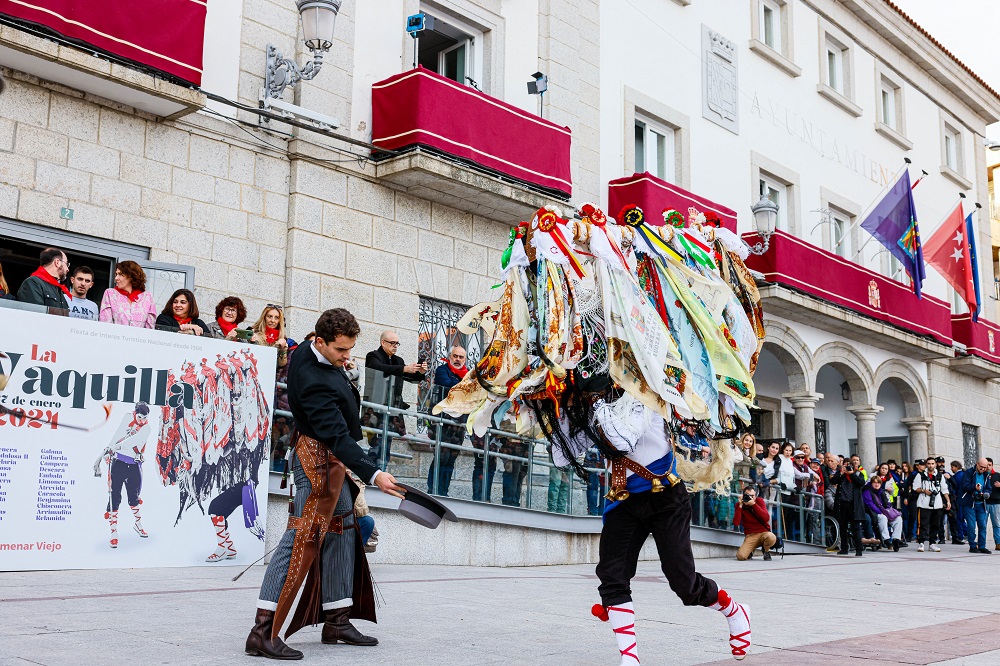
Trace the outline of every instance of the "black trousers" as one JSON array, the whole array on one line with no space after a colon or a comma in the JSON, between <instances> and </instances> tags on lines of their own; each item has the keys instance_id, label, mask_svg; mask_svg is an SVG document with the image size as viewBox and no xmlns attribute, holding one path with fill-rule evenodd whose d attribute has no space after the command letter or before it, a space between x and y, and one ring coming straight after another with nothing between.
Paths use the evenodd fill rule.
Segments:
<instances>
[{"instance_id":1,"label":"black trousers","mask_svg":"<svg viewBox=\"0 0 1000 666\"><path fill-rule=\"evenodd\" d=\"M864 547L862 541L862 527L863 521L855 519L855 510L854 503L841 501L838 505L838 509L837 518L840 531L840 544L839 553L845 553L849 551L849 535L853 538L855 549L858 553L862 552Z\"/></svg>"},{"instance_id":2,"label":"black trousers","mask_svg":"<svg viewBox=\"0 0 1000 666\"><path fill-rule=\"evenodd\" d=\"M140 494L142 482L141 466L137 464L129 464L115 458L111 464L110 471L111 481L110 496L107 511L118 511L122 498L122 487L125 489L129 506L138 506L140 502Z\"/></svg>"},{"instance_id":3,"label":"black trousers","mask_svg":"<svg viewBox=\"0 0 1000 666\"><path fill-rule=\"evenodd\" d=\"M942 526L944 514L944 510L940 508L931 509L923 508L918 509L918 542L928 542L932 544L943 542L943 538L937 540L943 529Z\"/></svg>"},{"instance_id":4,"label":"black trousers","mask_svg":"<svg viewBox=\"0 0 1000 666\"><path fill-rule=\"evenodd\" d=\"M686 606L710 606L718 600L718 586L714 581L696 572L690 541L691 505L685 486L681 483L674 486L668 486L660 493L645 492L632 495L606 514L599 547L599 562L595 571L600 581L599 591L604 607L632 601L630 583L635 574L640 551L647 537L651 534L655 541L663 572L672 590Z\"/></svg>"}]
</instances>

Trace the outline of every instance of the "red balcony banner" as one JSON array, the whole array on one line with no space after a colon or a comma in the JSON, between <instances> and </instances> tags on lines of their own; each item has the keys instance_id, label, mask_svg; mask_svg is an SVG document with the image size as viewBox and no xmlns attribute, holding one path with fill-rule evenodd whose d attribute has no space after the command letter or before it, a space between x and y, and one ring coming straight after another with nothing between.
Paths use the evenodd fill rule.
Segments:
<instances>
[{"instance_id":1,"label":"red balcony banner","mask_svg":"<svg viewBox=\"0 0 1000 666\"><path fill-rule=\"evenodd\" d=\"M0 0L0 14L42 26L68 39L172 75L195 85L200 85L202 76L203 48L207 0L157 0L153 2L131 2L123 0Z\"/></svg>"},{"instance_id":2,"label":"red balcony banner","mask_svg":"<svg viewBox=\"0 0 1000 666\"><path fill-rule=\"evenodd\" d=\"M978 321L973 321L970 314L952 315L952 333L954 341L965 346L968 353L984 359L996 364L1000 364L1000 326L981 317Z\"/></svg>"},{"instance_id":3,"label":"red balcony banner","mask_svg":"<svg viewBox=\"0 0 1000 666\"><path fill-rule=\"evenodd\" d=\"M616 217L624 206L634 204L643 209L647 223L658 225L663 225L662 210L673 209L683 214L686 220L689 207L693 207L704 213L713 212L719 216L723 226L735 232L737 228L737 215L735 211L659 178L646 172L610 181L608 187L608 214Z\"/></svg>"},{"instance_id":4,"label":"red balcony banner","mask_svg":"<svg viewBox=\"0 0 1000 666\"><path fill-rule=\"evenodd\" d=\"M763 274L767 281L783 284L831 303L918 334L930 337L939 342L951 346L952 324L950 305L941 300L925 294L922 299L918 299L909 287L786 233L778 231L771 236L768 250L762 255L750 255L747 266ZM747 233L742 237L752 245L760 240L757 233Z\"/></svg>"},{"instance_id":5,"label":"red balcony banner","mask_svg":"<svg viewBox=\"0 0 1000 666\"><path fill-rule=\"evenodd\" d=\"M530 113L423 68L418 67L372 85L372 143L381 148L395 150L420 145L466 160L524 182L569 196L572 192L570 160L571 131Z\"/></svg>"}]
</instances>

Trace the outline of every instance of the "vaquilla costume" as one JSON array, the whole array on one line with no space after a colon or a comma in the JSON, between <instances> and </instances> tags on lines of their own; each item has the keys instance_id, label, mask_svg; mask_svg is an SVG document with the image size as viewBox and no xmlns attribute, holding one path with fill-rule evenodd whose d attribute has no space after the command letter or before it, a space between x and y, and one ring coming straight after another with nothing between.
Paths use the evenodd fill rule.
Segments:
<instances>
[{"instance_id":1,"label":"vaquilla costume","mask_svg":"<svg viewBox=\"0 0 1000 666\"><path fill-rule=\"evenodd\" d=\"M751 645L750 612L695 569L690 540L691 505L684 481L693 483L695 491L713 487L726 496L732 476L732 437L749 425L754 393L752 377L764 337L763 314L756 286L744 264L749 248L733 233L718 226L718 218L690 209L687 221L678 211L664 211L665 226L648 226L639 207L623 208L617 223L589 203L572 219L564 219L558 209L544 208L511 231L510 244L502 256L502 293L498 302L475 305L458 325L467 334L482 329L490 340L482 359L433 411L468 416L468 428L478 436L507 419L523 437L543 435L552 443L553 462L586 476L580 460L595 448L611 470L597 570L601 602L592 608L594 615L612 624L623 666L639 664L630 582L644 541L652 534L669 584L685 604L709 607L724 613L729 625L731 654L744 659ZM677 428L691 424L712 441L710 462L695 462L674 454Z\"/></svg>"}]
</instances>

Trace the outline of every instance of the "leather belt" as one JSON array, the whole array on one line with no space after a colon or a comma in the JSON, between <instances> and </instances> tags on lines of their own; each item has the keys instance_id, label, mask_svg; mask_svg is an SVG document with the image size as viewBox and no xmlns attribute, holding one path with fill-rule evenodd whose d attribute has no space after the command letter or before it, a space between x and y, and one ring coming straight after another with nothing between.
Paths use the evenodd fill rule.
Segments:
<instances>
[{"instance_id":1,"label":"leather belt","mask_svg":"<svg viewBox=\"0 0 1000 666\"><path fill-rule=\"evenodd\" d=\"M630 492L626 490L627 480L627 471L631 471L642 478L651 481L652 485L651 492L657 493L664 491L663 479L667 480L671 487L681 483L681 478L669 471L661 475L654 474L646 467L626 457L621 457L611 460L611 467L612 471L609 492L604 496L611 501L622 501L630 497Z\"/></svg>"},{"instance_id":2,"label":"leather belt","mask_svg":"<svg viewBox=\"0 0 1000 666\"><path fill-rule=\"evenodd\" d=\"M357 526L355 520L347 525L343 524L345 519L354 515L351 513L333 516L329 524L322 533L333 533L339 535L343 533L344 529L351 529ZM302 518L293 516L289 516L286 529L292 530L296 530L304 525L308 526L307 522L302 520Z\"/></svg>"}]
</instances>

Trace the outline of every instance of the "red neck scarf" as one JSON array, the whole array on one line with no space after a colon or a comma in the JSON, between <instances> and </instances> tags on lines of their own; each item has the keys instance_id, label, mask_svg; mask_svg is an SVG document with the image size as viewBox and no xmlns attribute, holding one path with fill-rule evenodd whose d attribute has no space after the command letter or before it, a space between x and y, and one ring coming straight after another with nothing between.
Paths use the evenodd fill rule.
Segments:
<instances>
[{"instance_id":1,"label":"red neck scarf","mask_svg":"<svg viewBox=\"0 0 1000 666\"><path fill-rule=\"evenodd\" d=\"M280 332L279 329L271 328L265 326L265 337L267 345L271 345L275 344L279 337Z\"/></svg>"},{"instance_id":2,"label":"red neck scarf","mask_svg":"<svg viewBox=\"0 0 1000 666\"><path fill-rule=\"evenodd\" d=\"M68 289L60 282L41 266L40 265L32 275L32 277L37 277L48 284L58 287L63 292L67 298L72 299L72 297Z\"/></svg>"},{"instance_id":3,"label":"red neck scarf","mask_svg":"<svg viewBox=\"0 0 1000 666\"><path fill-rule=\"evenodd\" d=\"M450 360L446 358L442 358L441 360L446 362L450 370L463 380L469 369L466 366L456 367L451 364Z\"/></svg>"},{"instance_id":4,"label":"red neck scarf","mask_svg":"<svg viewBox=\"0 0 1000 666\"><path fill-rule=\"evenodd\" d=\"M229 322L222 318L217 318L217 322L224 336L228 336L231 331L236 328L238 324L235 322Z\"/></svg>"},{"instance_id":5,"label":"red neck scarf","mask_svg":"<svg viewBox=\"0 0 1000 666\"><path fill-rule=\"evenodd\" d=\"M179 318L175 315L173 315L173 318L181 325L188 324L192 321L190 317L184 318Z\"/></svg>"},{"instance_id":6,"label":"red neck scarf","mask_svg":"<svg viewBox=\"0 0 1000 666\"><path fill-rule=\"evenodd\" d=\"M131 303L135 303L139 298L143 292L140 290L134 290L131 292L127 292L115 286L115 290L120 294L128 299Z\"/></svg>"}]
</instances>

